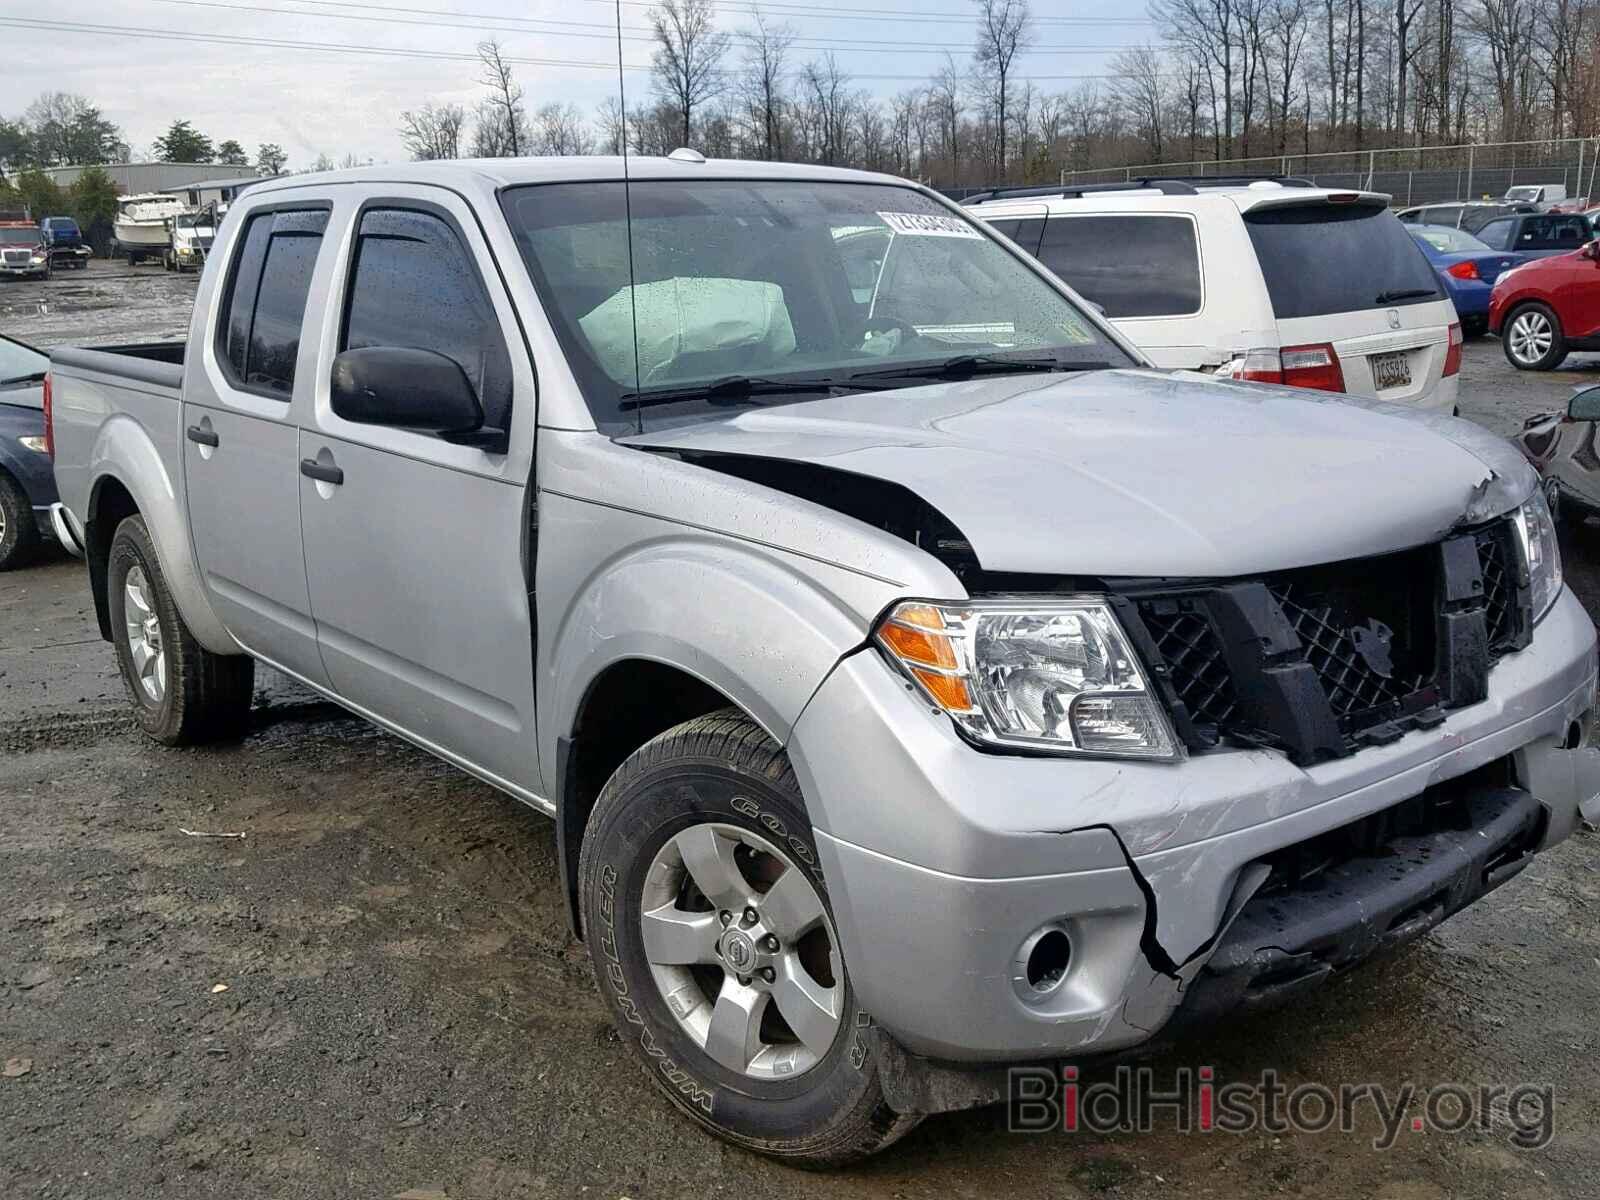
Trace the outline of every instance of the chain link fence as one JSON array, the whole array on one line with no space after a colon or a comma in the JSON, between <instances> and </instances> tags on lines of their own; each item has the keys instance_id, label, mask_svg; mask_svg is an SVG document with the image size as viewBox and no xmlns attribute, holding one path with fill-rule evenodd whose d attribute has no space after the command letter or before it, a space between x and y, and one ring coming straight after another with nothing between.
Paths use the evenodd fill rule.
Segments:
<instances>
[{"instance_id":1,"label":"chain link fence","mask_svg":"<svg viewBox=\"0 0 1600 1200\"><path fill-rule=\"evenodd\" d=\"M1600 203L1600 138L1571 139L1266 156L1220 160L1173 161L1061 172L1062 186L1111 183L1148 177L1261 176L1292 176L1306 179L1318 186L1371 190L1390 194L1396 207L1461 200L1500 198L1512 185L1557 184L1565 186L1569 197L1588 197L1591 204Z\"/></svg>"}]
</instances>

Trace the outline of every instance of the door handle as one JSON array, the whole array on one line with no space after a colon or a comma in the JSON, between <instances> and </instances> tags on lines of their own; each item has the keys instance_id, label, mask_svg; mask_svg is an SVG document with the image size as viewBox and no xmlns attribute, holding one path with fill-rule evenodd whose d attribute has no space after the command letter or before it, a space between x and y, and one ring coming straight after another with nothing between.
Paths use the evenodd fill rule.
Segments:
<instances>
[{"instance_id":1,"label":"door handle","mask_svg":"<svg viewBox=\"0 0 1600 1200\"><path fill-rule=\"evenodd\" d=\"M311 458L303 458L300 463L300 473L311 479L333 485L342 485L344 478L343 470L335 465L321 463Z\"/></svg>"},{"instance_id":2,"label":"door handle","mask_svg":"<svg viewBox=\"0 0 1600 1200\"><path fill-rule=\"evenodd\" d=\"M187 426L186 433L187 439L197 444L215 448L221 443L217 434L210 429L195 425Z\"/></svg>"}]
</instances>

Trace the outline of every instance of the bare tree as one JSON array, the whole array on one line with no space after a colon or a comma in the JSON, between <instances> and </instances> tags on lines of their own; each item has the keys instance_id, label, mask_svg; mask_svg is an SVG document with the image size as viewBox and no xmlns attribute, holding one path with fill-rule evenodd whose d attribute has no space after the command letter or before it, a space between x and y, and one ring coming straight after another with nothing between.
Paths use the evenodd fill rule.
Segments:
<instances>
[{"instance_id":1,"label":"bare tree","mask_svg":"<svg viewBox=\"0 0 1600 1200\"><path fill-rule=\"evenodd\" d=\"M929 105L935 115L940 137L942 154L949 163L951 184L960 184L961 121L965 104L963 76L947 53L945 64L935 75L929 87Z\"/></svg>"},{"instance_id":2,"label":"bare tree","mask_svg":"<svg viewBox=\"0 0 1600 1200\"><path fill-rule=\"evenodd\" d=\"M682 145L690 144L695 109L724 91L721 63L729 47L729 35L714 29L712 0L662 0L660 8L650 10L649 17L658 47L653 57L653 71L658 93L671 103L679 115Z\"/></svg>"},{"instance_id":3,"label":"bare tree","mask_svg":"<svg viewBox=\"0 0 1600 1200\"><path fill-rule=\"evenodd\" d=\"M1149 44L1124 50L1112 60L1112 70L1116 77L1111 85L1113 94L1133 117L1152 161L1159 161L1163 151L1162 133L1166 116L1166 92L1162 75L1162 61L1158 52Z\"/></svg>"},{"instance_id":4,"label":"bare tree","mask_svg":"<svg viewBox=\"0 0 1600 1200\"><path fill-rule=\"evenodd\" d=\"M831 52L820 59L807 63L802 72L802 84L807 105L812 111L811 125L815 139L813 154L817 161L826 164L835 164L843 161L850 138L849 126L853 97L849 88L850 81Z\"/></svg>"},{"instance_id":5,"label":"bare tree","mask_svg":"<svg viewBox=\"0 0 1600 1200\"><path fill-rule=\"evenodd\" d=\"M533 154L545 156L573 156L590 154L593 149L593 142L582 116L574 104L551 102L540 107L533 116Z\"/></svg>"},{"instance_id":6,"label":"bare tree","mask_svg":"<svg viewBox=\"0 0 1600 1200\"><path fill-rule=\"evenodd\" d=\"M454 159L460 157L460 139L466 120L465 110L459 105L449 104L435 105L429 102L419 110L402 112L400 131L402 145L414 161Z\"/></svg>"},{"instance_id":7,"label":"bare tree","mask_svg":"<svg viewBox=\"0 0 1600 1200\"><path fill-rule=\"evenodd\" d=\"M754 27L741 33L745 55L740 87L753 124L762 140L762 157L769 160L782 160L782 122L785 103L784 92L787 57L795 37L792 27L785 24L769 27L758 7L754 13Z\"/></svg>"},{"instance_id":8,"label":"bare tree","mask_svg":"<svg viewBox=\"0 0 1600 1200\"><path fill-rule=\"evenodd\" d=\"M1024 51L1032 35L1032 22L1027 0L977 0L979 9L977 39L974 60L993 97L996 111L996 132L998 140L996 155L999 176L1002 181L1006 173L1006 135L1008 120L1008 91L1015 59Z\"/></svg>"},{"instance_id":9,"label":"bare tree","mask_svg":"<svg viewBox=\"0 0 1600 1200\"><path fill-rule=\"evenodd\" d=\"M480 82L491 90L491 96L479 108L480 137L485 116L492 116L498 127L491 136L483 139L485 144L491 143L501 148L494 156L516 157L525 152L526 119L522 108L523 90L515 82L512 71L497 40L491 39L479 43L477 50L483 69Z\"/></svg>"},{"instance_id":10,"label":"bare tree","mask_svg":"<svg viewBox=\"0 0 1600 1200\"><path fill-rule=\"evenodd\" d=\"M618 97L609 95L596 109L595 119L599 132L600 143L604 153L618 155L624 152L627 133L626 124Z\"/></svg>"}]
</instances>

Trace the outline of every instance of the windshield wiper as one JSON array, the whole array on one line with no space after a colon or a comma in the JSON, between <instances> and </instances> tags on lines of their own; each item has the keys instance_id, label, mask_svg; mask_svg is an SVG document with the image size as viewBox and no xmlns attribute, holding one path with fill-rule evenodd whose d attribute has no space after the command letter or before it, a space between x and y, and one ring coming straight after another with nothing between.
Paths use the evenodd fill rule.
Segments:
<instances>
[{"instance_id":1,"label":"windshield wiper","mask_svg":"<svg viewBox=\"0 0 1600 1200\"><path fill-rule=\"evenodd\" d=\"M1440 293L1433 289L1412 288L1380 292L1375 299L1376 304L1386 304L1408 299L1420 298L1436 296Z\"/></svg>"},{"instance_id":2,"label":"windshield wiper","mask_svg":"<svg viewBox=\"0 0 1600 1200\"><path fill-rule=\"evenodd\" d=\"M42 371L0 380L0 386L22 383L41 382L46 378L47 372Z\"/></svg>"},{"instance_id":3,"label":"windshield wiper","mask_svg":"<svg viewBox=\"0 0 1600 1200\"><path fill-rule=\"evenodd\" d=\"M855 372L850 376L851 380L910 378L966 378L977 374L1039 371L1052 372L1088 371L1111 368L1110 362L1097 360L1064 360L1054 356L1014 357L978 354L963 354L933 363L925 363Z\"/></svg>"},{"instance_id":4,"label":"windshield wiper","mask_svg":"<svg viewBox=\"0 0 1600 1200\"><path fill-rule=\"evenodd\" d=\"M621 410L628 411L689 400L704 400L713 405L734 405L757 396L826 393L835 388L847 388L853 386L827 377L804 377L789 379L772 379L742 376L729 376L706 383L623 394L619 399Z\"/></svg>"}]
</instances>

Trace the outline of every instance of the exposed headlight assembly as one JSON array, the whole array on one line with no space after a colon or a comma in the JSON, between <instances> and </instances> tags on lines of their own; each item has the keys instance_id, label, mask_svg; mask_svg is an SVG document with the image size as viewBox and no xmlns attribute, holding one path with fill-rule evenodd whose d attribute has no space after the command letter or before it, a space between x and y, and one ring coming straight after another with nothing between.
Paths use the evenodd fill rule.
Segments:
<instances>
[{"instance_id":1,"label":"exposed headlight assembly","mask_svg":"<svg viewBox=\"0 0 1600 1200\"><path fill-rule=\"evenodd\" d=\"M1164 709L1112 611L1103 599L1089 595L1054 599L946 604L911 601L900 603L884 618L875 635L877 643L932 703L946 711L969 737L984 745L1049 753L1176 760L1182 753Z\"/></svg>"},{"instance_id":2,"label":"exposed headlight assembly","mask_svg":"<svg viewBox=\"0 0 1600 1200\"><path fill-rule=\"evenodd\" d=\"M18 440L27 450L43 454L48 453L47 439L42 436L30 436L21 436Z\"/></svg>"},{"instance_id":3,"label":"exposed headlight assembly","mask_svg":"<svg viewBox=\"0 0 1600 1200\"><path fill-rule=\"evenodd\" d=\"M1543 491L1537 490L1514 514L1514 522L1529 577L1531 606L1535 623L1546 614L1559 595L1563 584L1563 573L1556 530Z\"/></svg>"}]
</instances>

